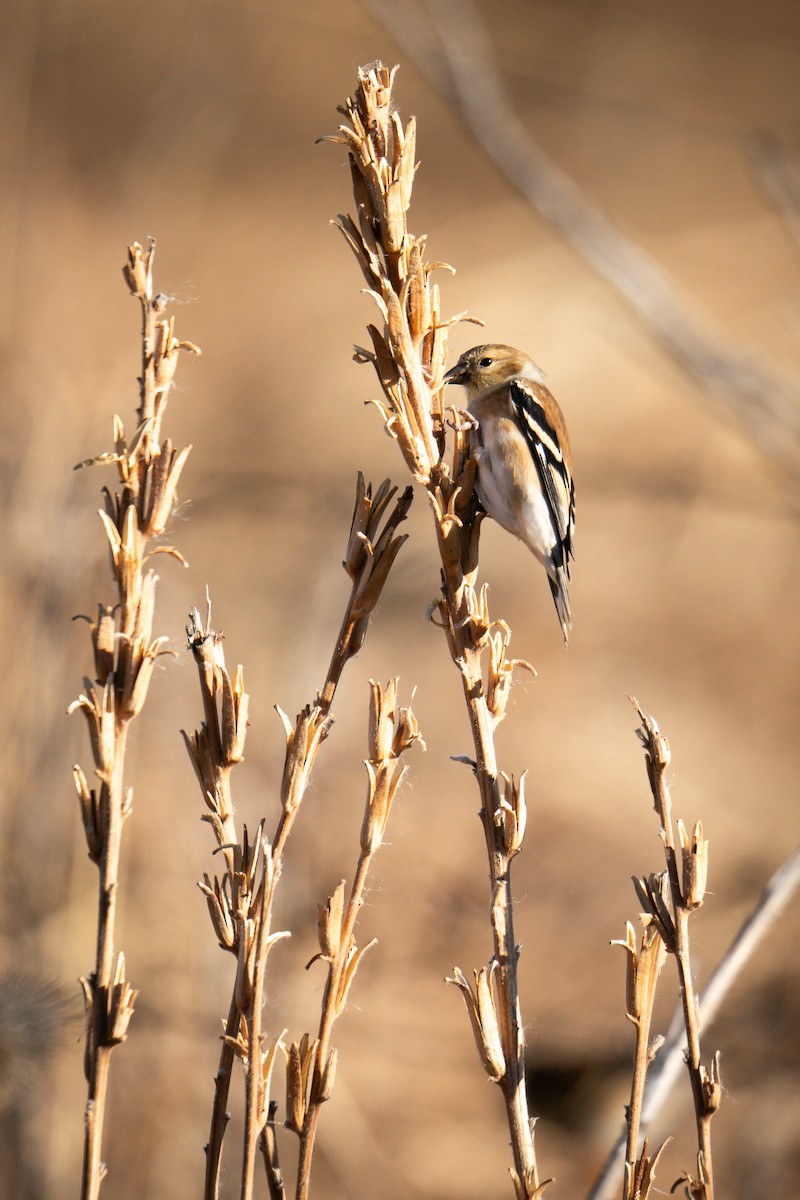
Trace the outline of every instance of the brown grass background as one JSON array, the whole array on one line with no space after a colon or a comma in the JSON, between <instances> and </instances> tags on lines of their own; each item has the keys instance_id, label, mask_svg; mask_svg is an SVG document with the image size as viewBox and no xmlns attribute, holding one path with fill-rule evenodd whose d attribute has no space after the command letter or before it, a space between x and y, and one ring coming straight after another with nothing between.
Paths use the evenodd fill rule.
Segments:
<instances>
[{"instance_id":1,"label":"brown grass background","mask_svg":"<svg viewBox=\"0 0 800 1200\"><path fill-rule=\"evenodd\" d=\"M540 671L517 689L499 744L506 770L529 769L529 835L516 871L523 992L541 1163L562 1198L584 1193L621 1118L630 1034L623 1012L623 955L607 946L637 910L629 875L659 868L659 847L627 690L656 715L672 742L676 814L703 820L711 845L711 893L695 930L701 984L797 834L799 518L784 477L663 353L614 293L512 192L388 34L356 3L14 1L0 15L2 70L2 551L3 711L0 966L72 984L92 964L96 874L86 859L68 770L85 756L83 722L62 715L90 664L85 626L69 619L110 596L97 506L101 472L71 472L72 464L109 446L112 412L133 425L139 317L118 273L129 241L158 237L157 284L175 297L178 332L203 346L202 360L184 360L166 427L177 443L194 442L173 534L192 569L162 559L158 631L169 634L178 660L165 660L131 741L135 812L126 828L119 940L140 998L127 1045L114 1056L107 1142L107 1198L199 1196L220 1016L226 1009L231 965L217 949L195 881L210 865L211 839L177 730L199 721L198 696L182 633L186 610L210 587L230 666L242 660L253 703L247 761L235 781L240 817L274 826L282 741L273 703L294 714L321 682L347 590L341 561L356 471L403 481L399 456L364 401L377 393L374 378L350 359L372 313L354 266L327 220L350 204L342 148L313 144L332 129L361 62L400 60L399 105L419 118L419 171L411 224L459 274L443 284L446 309L480 315L488 338L526 346L541 364L570 421L579 490L573 640L564 654L543 573L519 545L485 526L482 564L494 610L514 628L512 648ZM317 1196L462 1199L509 1196L507 1139L498 1095L482 1078L460 999L441 982L455 962L467 971L489 957L482 840L469 773L448 758L470 750L458 682L439 633L422 619L438 581L428 516L421 496L365 649L348 671L289 858L278 920L293 936L273 953L268 1025L296 1037L314 1022L322 975L302 968L314 951L315 904L354 866L363 790L367 680L399 673L429 742L398 805L361 920L362 939L378 936L337 1033L341 1061L334 1096L324 1113L316 1175ZM516 110L542 146L614 223L654 256L731 341L796 373L800 367L799 251L750 168L749 139L766 129L800 155L800 10L794 2L504 2L480 6ZM797 904L750 965L704 1044L721 1049L726 1097L715 1124L720 1197L789 1199L799 1192ZM2 1034L0 1066L10 1078L22 1058L22 1088L4 1088L1 1191L48 1200L77 1194L82 1121L81 1028L76 1002L53 1054L29 1064L24 1039ZM684 1086L653 1134L677 1133L658 1176L665 1190L692 1161L690 1097ZM477 339L465 325L452 338L456 353Z\"/></svg>"}]
</instances>

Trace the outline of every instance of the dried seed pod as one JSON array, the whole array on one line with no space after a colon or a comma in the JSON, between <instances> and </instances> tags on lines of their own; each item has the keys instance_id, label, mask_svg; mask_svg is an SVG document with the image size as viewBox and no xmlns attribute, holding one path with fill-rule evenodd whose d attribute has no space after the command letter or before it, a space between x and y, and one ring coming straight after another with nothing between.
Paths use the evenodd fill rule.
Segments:
<instances>
[{"instance_id":1,"label":"dried seed pod","mask_svg":"<svg viewBox=\"0 0 800 1200\"><path fill-rule=\"evenodd\" d=\"M718 1050L712 1058L710 1072L701 1063L699 1070L701 1086L706 1114L713 1114L719 1107L722 1095L722 1090L720 1068L720 1054Z\"/></svg>"},{"instance_id":2,"label":"dried seed pod","mask_svg":"<svg viewBox=\"0 0 800 1200\"><path fill-rule=\"evenodd\" d=\"M320 950L323 957L332 961L339 952L341 941L345 880L343 879L325 903L318 905L318 916L317 927Z\"/></svg>"},{"instance_id":3,"label":"dried seed pod","mask_svg":"<svg viewBox=\"0 0 800 1200\"><path fill-rule=\"evenodd\" d=\"M624 941L613 941L612 945L621 945L627 952L626 995L626 1016L636 1025L644 1016L651 1014L657 981L666 956L666 947L654 923L644 920L640 947L637 948L634 930L630 922L626 922L626 937Z\"/></svg>"},{"instance_id":4,"label":"dried seed pod","mask_svg":"<svg viewBox=\"0 0 800 1200\"><path fill-rule=\"evenodd\" d=\"M147 295L152 287L151 264L152 245L150 251L144 252L142 246L136 242L128 248L127 260L122 269L127 284L133 296L142 297Z\"/></svg>"},{"instance_id":5,"label":"dried seed pod","mask_svg":"<svg viewBox=\"0 0 800 1200\"><path fill-rule=\"evenodd\" d=\"M475 983L474 987L470 985L459 968L454 968L452 976L445 980L459 989L465 1002L479 1055L486 1074L494 1082L500 1082L506 1074L506 1063L492 988L495 963L473 972Z\"/></svg>"},{"instance_id":6,"label":"dried seed pod","mask_svg":"<svg viewBox=\"0 0 800 1200\"><path fill-rule=\"evenodd\" d=\"M391 757L394 734L394 727L398 680L395 676L384 688L370 679L370 702L368 732L368 758L376 763L386 760Z\"/></svg>"},{"instance_id":7,"label":"dried seed pod","mask_svg":"<svg viewBox=\"0 0 800 1200\"><path fill-rule=\"evenodd\" d=\"M652 921L663 939L669 952L674 952L675 942L675 925L670 909L670 892L668 876L666 870L658 873L652 873L648 877L634 878L633 882L645 916Z\"/></svg>"},{"instance_id":8,"label":"dried seed pod","mask_svg":"<svg viewBox=\"0 0 800 1200\"><path fill-rule=\"evenodd\" d=\"M503 830L503 846L506 854L510 859L520 851L524 837L527 819L527 810L525 796L525 778L528 771L524 771L518 784L515 783L513 776L509 777L504 771L501 775L504 786L500 804L495 814L495 823Z\"/></svg>"},{"instance_id":9,"label":"dried seed pod","mask_svg":"<svg viewBox=\"0 0 800 1200\"><path fill-rule=\"evenodd\" d=\"M290 813L296 809L302 798L319 747L329 732L332 723L330 718L324 715L319 704L306 706L297 717L295 726L292 726L287 716L279 706L274 706L284 725L287 745L281 787L281 802L285 812Z\"/></svg>"},{"instance_id":10,"label":"dried seed pod","mask_svg":"<svg viewBox=\"0 0 800 1200\"><path fill-rule=\"evenodd\" d=\"M682 869L682 897L684 906L689 909L698 908L702 905L706 889L708 869L708 841L703 839L703 827L700 821L696 821L690 838L687 834L683 821L679 819L677 823L681 849Z\"/></svg>"}]
</instances>

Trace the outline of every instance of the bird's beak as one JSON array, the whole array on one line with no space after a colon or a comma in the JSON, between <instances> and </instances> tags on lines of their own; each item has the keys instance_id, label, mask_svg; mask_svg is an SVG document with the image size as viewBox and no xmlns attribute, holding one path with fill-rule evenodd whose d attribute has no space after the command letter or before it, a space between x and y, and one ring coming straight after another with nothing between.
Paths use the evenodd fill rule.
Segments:
<instances>
[{"instance_id":1,"label":"bird's beak","mask_svg":"<svg viewBox=\"0 0 800 1200\"><path fill-rule=\"evenodd\" d=\"M460 361L444 375L444 384L461 384L465 383L468 377L468 372Z\"/></svg>"}]
</instances>

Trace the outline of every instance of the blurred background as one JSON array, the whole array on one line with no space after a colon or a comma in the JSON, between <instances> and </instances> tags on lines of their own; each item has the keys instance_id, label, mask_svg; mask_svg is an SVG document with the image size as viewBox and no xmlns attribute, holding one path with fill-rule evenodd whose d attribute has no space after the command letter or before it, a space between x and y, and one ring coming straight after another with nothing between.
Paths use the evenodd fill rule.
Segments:
<instances>
[{"instance_id":1,"label":"blurred background","mask_svg":"<svg viewBox=\"0 0 800 1200\"><path fill-rule=\"evenodd\" d=\"M72 472L73 464L110 447L112 413L133 428L140 316L119 274L129 242L157 237L156 285L172 297L178 333L204 350L183 360L165 429L177 444L194 443L172 532L191 569L162 558L157 628L172 644L132 735L129 763L135 814L126 826L118 942L140 996L127 1045L113 1056L105 1197L199 1196L220 1020L227 1010L232 962L218 950L195 880L214 868L198 790L177 732L200 722L198 691L182 633L187 611L210 591L230 668L242 661L252 704L247 760L234 779L239 819L275 827L283 741L273 704L295 714L321 685L347 593L343 556L357 471L405 484L401 459L371 407L377 382L350 357L374 314L356 267L328 219L351 206L344 149L314 141L334 129L360 63L401 62L395 93L403 115L417 114L420 163L410 223L459 274L441 279L445 312L470 310L486 327L456 326L453 356L480 339L520 344L539 361L569 420L578 489L573 638L565 653L543 572L522 547L486 523L481 558L494 612L513 627L512 652L535 663L539 678L522 677L498 740L503 769L529 773L529 828L515 874L523 993L540 1164L555 1197L585 1195L621 1122L632 1039L624 1013L624 955L607 945L638 912L630 877L663 864L628 692L655 714L672 743L674 811L688 823L701 817L711 846L710 896L694 926L701 988L774 870L797 844L798 652L800 648L796 406L770 411L769 400L800 391L800 253L791 220L765 184L762 148L800 162L800 9L794 1L504 0L475 9L509 105L527 135L597 211L668 276L687 318L735 356L746 353L766 386L743 402L728 378L712 392L571 242L528 203L478 145L449 89L432 13L453 37L462 30L458 8L377 7L338 3L11 0L0 13L2 192L2 625L4 636L0 988L0 1190L13 1197L61 1198L78 1192L84 1095L78 976L93 966L97 874L87 859L69 768L88 761L83 720L63 715L90 666L87 626L70 618L111 597L98 509L103 470ZM400 674L403 700L411 695L429 748L415 754L360 921L361 942L377 937L335 1036L341 1055L333 1100L324 1109L314 1177L316 1196L454 1199L509 1196L507 1132L498 1094L483 1078L459 995L441 982L456 963L467 973L490 957L483 841L471 776L449 756L470 752L458 681L439 631L422 619L439 581L426 501L418 495L402 550L363 651L349 667L288 858L277 922L293 934L271 956L267 1027L295 1038L316 1023L323 971L302 969L315 951L316 905L355 864L363 798L367 680ZM749 964L705 1039L705 1057L720 1048L726 1093L713 1127L719 1195L789 1200L800 1188L797 906L794 902ZM657 1176L665 1191L695 1160L690 1095L684 1079L651 1135L675 1134ZM675 1001L674 971L666 964L658 1019L667 1023ZM235 1194L238 1153L233 1122L225 1196Z\"/></svg>"}]
</instances>

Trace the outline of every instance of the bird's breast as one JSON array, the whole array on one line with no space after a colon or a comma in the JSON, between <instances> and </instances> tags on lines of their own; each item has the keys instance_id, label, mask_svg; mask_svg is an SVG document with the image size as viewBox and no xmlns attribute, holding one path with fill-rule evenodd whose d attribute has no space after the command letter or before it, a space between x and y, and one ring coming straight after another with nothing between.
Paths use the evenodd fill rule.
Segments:
<instances>
[{"instance_id":1,"label":"bird's breast","mask_svg":"<svg viewBox=\"0 0 800 1200\"><path fill-rule=\"evenodd\" d=\"M472 452L477 462L476 490L484 508L497 523L523 541L543 563L549 562L556 539L553 521L541 488L528 444L515 418L504 414L486 414L479 418L479 426L473 433Z\"/></svg>"},{"instance_id":2,"label":"bird's breast","mask_svg":"<svg viewBox=\"0 0 800 1200\"><path fill-rule=\"evenodd\" d=\"M498 484L511 494L525 492L530 464L530 453L516 418L503 414L487 414L484 418L479 417L479 426L473 435L473 452L478 449L479 473L490 473L496 477Z\"/></svg>"}]
</instances>

